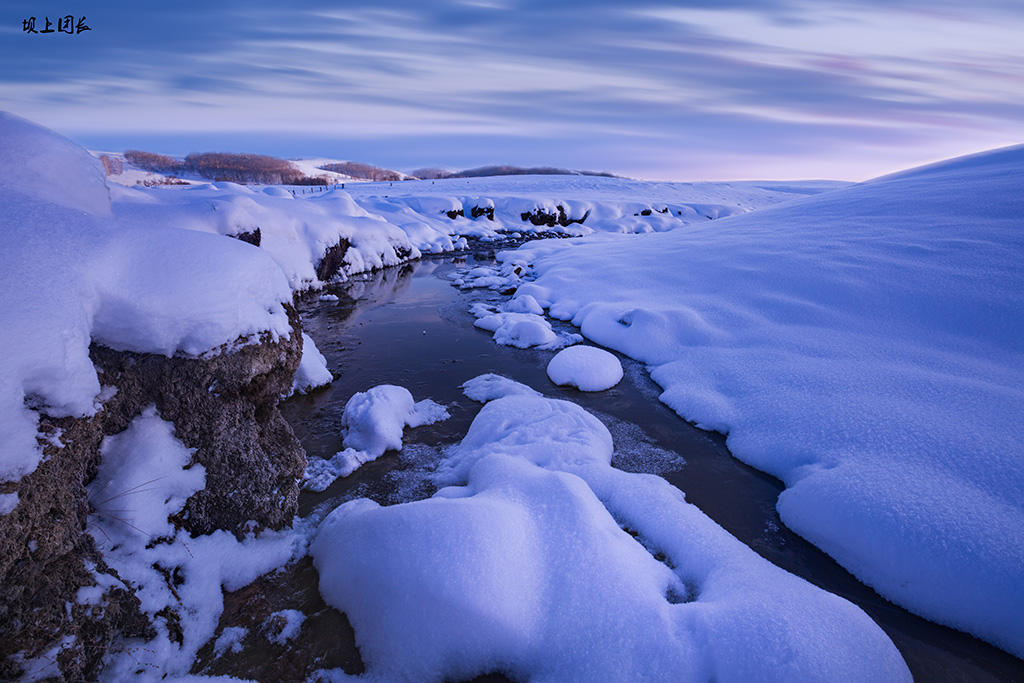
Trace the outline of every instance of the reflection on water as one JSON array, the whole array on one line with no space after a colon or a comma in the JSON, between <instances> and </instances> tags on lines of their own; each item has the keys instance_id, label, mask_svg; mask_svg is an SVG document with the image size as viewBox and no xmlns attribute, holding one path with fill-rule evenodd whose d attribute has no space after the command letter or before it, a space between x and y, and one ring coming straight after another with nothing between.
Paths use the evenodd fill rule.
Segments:
<instances>
[{"instance_id":1,"label":"reflection on water","mask_svg":"<svg viewBox=\"0 0 1024 683\"><path fill-rule=\"evenodd\" d=\"M739 462L729 454L722 436L693 428L656 399L660 391L640 364L622 357L627 379L609 391L588 394L550 384L544 368L552 352L497 346L486 332L473 328L470 303L503 298L490 291L459 292L444 277L456 268L488 258L469 256L464 259L432 259L372 273L329 288L339 301L322 300L314 294L299 304L305 330L314 339L337 378L331 387L286 401L281 408L311 457L329 457L341 449L341 413L351 395L379 384L397 384L410 390L416 400L430 398L445 405L453 417L441 423L406 431L406 448L369 464L319 494L304 494L299 501L302 515L332 507L353 496L368 496L385 505L433 494L426 475L443 455L444 447L459 441L481 406L465 397L458 385L487 371L505 375L552 396L576 402L607 424L616 442L616 465L625 469L661 474L720 525L771 562L859 605L886 631L903 654L917 681L1024 681L1024 662L973 638L923 620L885 601L825 555L782 525L774 508L782 483Z\"/></svg>"}]
</instances>

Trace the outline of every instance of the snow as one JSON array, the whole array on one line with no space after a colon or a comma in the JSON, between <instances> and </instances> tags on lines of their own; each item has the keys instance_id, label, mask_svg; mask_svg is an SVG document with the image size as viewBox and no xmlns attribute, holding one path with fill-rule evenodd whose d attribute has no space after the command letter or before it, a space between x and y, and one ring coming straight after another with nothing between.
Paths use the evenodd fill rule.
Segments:
<instances>
[{"instance_id":1,"label":"snow","mask_svg":"<svg viewBox=\"0 0 1024 683\"><path fill-rule=\"evenodd\" d=\"M302 612L292 609L287 609L271 614L267 622L268 629L277 629L276 631L268 633L268 640L279 645L284 645L289 641L294 639L299 635L305 616Z\"/></svg>"},{"instance_id":2,"label":"snow","mask_svg":"<svg viewBox=\"0 0 1024 683\"><path fill-rule=\"evenodd\" d=\"M534 347L550 350L557 349L581 341L582 337L573 333L556 333L552 326L541 314L530 312L514 312L525 308L517 298L503 304L498 308L488 303L477 303L472 306L471 311L477 317L474 326L492 332L496 343L525 349ZM490 277L476 279L487 281Z\"/></svg>"},{"instance_id":3,"label":"snow","mask_svg":"<svg viewBox=\"0 0 1024 683\"><path fill-rule=\"evenodd\" d=\"M623 369L617 357L607 351L595 347L578 345L570 347L558 352L548 363L547 373L552 382L561 386L573 386L583 391L604 391L616 385L623 378Z\"/></svg>"},{"instance_id":4,"label":"snow","mask_svg":"<svg viewBox=\"0 0 1024 683\"><path fill-rule=\"evenodd\" d=\"M35 470L43 456L36 440L38 410L56 416L92 415L100 386L87 352L93 340L116 349L165 354L180 353L198 355L238 340L268 333L273 337L287 336L291 330L282 302L290 302L291 292L278 266L263 252L240 243L182 230L120 223L111 217L110 198L98 160L67 139L10 114L0 114L0 237L4 245L0 255L0 343L0 440L6 445L0 460L0 481L15 481Z\"/></svg>"},{"instance_id":5,"label":"snow","mask_svg":"<svg viewBox=\"0 0 1024 683\"><path fill-rule=\"evenodd\" d=\"M248 633L247 629L243 627L226 627L214 643L214 654L219 657L226 652L240 652L242 648L242 641Z\"/></svg>"},{"instance_id":6,"label":"snow","mask_svg":"<svg viewBox=\"0 0 1024 683\"><path fill-rule=\"evenodd\" d=\"M359 207L345 191L335 188L305 195L275 192L268 193L232 183L216 183L189 187L128 188L116 186L111 189L114 215L123 221L144 225L181 228L225 236L260 233L260 249L271 256L296 292L322 285L315 270L329 248L346 244L342 276L400 263L419 256L421 251L451 250L448 234L433 232L423 235L414 244L402 229Z\"/></svg>"},{"instance_id":7,"label":"snow","mask_svg":"<svg viewBox=\"0 0 1024 683\"><path fill-rule=\"evenodd\" d=\"M103 523L97 527L103 530L105 541L116 546L139 537L147 542L151 539L173 536L175 531L168 518L182 509L188 497L205 487L205 470L200 464L192 465L192 452L184 447L174 436L174 426L157 415L155 408L150 407L132 421L127 429L119 434L105 438L102 445L100 465L96 476L87 488L91 507Z\"/></svg>"},{"instance_id":8,"label":"snow","mask_svg":"<svg viewBox=\"0 0 1024 683\"><path fill-rule=\"evenodd\" d=\"M174 435L173 424L164 421L152 407L133 420L124 432L104 438L97 476L88 486L90 503L94 509L88 529L108 564L117 571L122 580L134 586L143 611L154 624L158 636L147 642L126 642L123 648L111 652L101 681L158 681L166 674L184 674L189 670L199 648L213 636L223 607L222 590L237 590L261 575L305 554L308 523L300 521L292 531L268 532L240 540L224 530L193 539L169 519L181 511L188 496L204 487L203 467L191 464L192 454ZM177 642L166 616L168 610L177 616L182 640ZM96 600L96 591L87 586L78 592L82 601ZM108 576L96 579L100 588L111 583ZM227 639L221 645L231 647Z\"/></svg>"},{"instance_id":9,"label":"snow","mask_svg":"<svg viewBox=\"0 0 1024 683\"><path fill-rule=\"evenodd\" d=\"M527 386L503 376L492 373L488 373L474 378L465 382L461 386L465 395L472 400L484 403L504 396L521 394L539 396L538 392Z\"/></svg>"},{"instance_id":10,"label":"snow","mask_svg":"<svg viewBox=\"0 0 1024 683\"><path fill-rule=\"evenodd\" d=\"M302 333L303 345L301 360L293 381L292 393L304 394L314 389L328 385L334 380L333 376L327 366L327 361L317 348L314 341L306 333Z\"/></svg>"},{"instance_id":11,"label":"snow","mask_svg":"<svg viewBox=\"0 0 1024 683\"><path fill-rule=\"evenodd\" d=\"M588 176L540 175L411 181L396 183L362 183L346 187L358 204L398 225L432 229L462 236L492 239L499 234L548 232L566 235L587 235L595 232L642 233L670 230L764 207L778 202L843 187L847 183L816 181L783 183L745 182L668 183ZM561 206L567 218L585 221L562 226L534 225L522 217L524 213L542 212L557 217ZM482 214L473 219L473 209L493 209L493 220ZM448 211L463 213L454 219L448 218Z\"/></svg>"},{"instance_id":12,"label":"snow","mask_svg":"<svg viewBox=\"0 0 1024 683\"><path fill-rule=\"evenodd\" d=\"M19 495L16 493L8 493L0 494L0 515L6 515L12 512L16 507L19 501Z\"/></svg>"},{"instance_id":13,"label":"snow","mask_svg":"<svg viewBox=\"0 0 1024 683\"><path fill-rule=\"evenodd\" d=\"M447 419L450 415L444 407L428 399L415 402L410 392L405 388L392 385L380 385L353 395L346 404L342 417L342 424L345 431L343 442L345 448L330 459L313 459L307 466L302 487L314 491L323 491L337 478L347 476L365 463L376 459L389 450L402 450L403 428L423 426Z\"/></svg>"},{"instance_id":14,"label":"snow","mask_svg":"<svg viewBox=\"0 0 1024 683\"><path fill-rule=\"evenodd\" d=\"M781 479L787 487L777 505L783 521L887 598L930 619L964 630L1022 657L1024 651L1024 525L1024 473L1019 456L1024 450L1024 195L1020 194L1024 146L953 161L670 233L530 243L505 258L534 264L534 280L519 287L518 296L530 295L556 319L570 320L590 340L645 362L664 391L661 399L686 419L726 434L734 456Z\"/></svg>"},{"instance_id":15,"label":"snow","mask_svg":"<svg viewBox=\"0 0 1024 683\"><path fill-rule=\"evenodd\" d=\"M856 607L776 568L720 529L660 478L617 471L608 466L613 444L605 426L576 405L539 396L491 378L484 380L502 396L484 406L438 482L450 484L430 499L384 507L363 498L344 503L323 521L311 546L324 600L350 617L370 680L409 681L465 680L484 672L501 671L517 681L586 681L911 680L901 657L880 629Z\"/></svg>"}]
</instances>

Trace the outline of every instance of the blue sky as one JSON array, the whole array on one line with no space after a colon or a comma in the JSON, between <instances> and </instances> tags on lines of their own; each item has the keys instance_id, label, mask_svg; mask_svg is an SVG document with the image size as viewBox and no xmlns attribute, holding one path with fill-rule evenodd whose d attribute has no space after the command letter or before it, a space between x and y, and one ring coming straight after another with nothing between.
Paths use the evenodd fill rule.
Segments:
<instances>
[{"instance_id":1,"label":"blue sky","mask_svg":"<svg viewBox=\"0 0 1024 683\"><path fill-rule=\"evenodd\" d=\"M0 14L0 107L53 128L96 150L139 148L171 154L216 150L354 159L405 170L425 165L459 168L488 164L549 165L616 172L634 177L688 180L819 177L857 180L964 153L1024 142L1024 40L1024 3L1014 0L719 0L635 3L568 0L446 0L363 3L308 0L292 7L266 1L82 2L52 7L82 17L93 30L77 35L23 33L23 18L47 16L47 3L7 0Z\"/></svg>"}]
</instances>

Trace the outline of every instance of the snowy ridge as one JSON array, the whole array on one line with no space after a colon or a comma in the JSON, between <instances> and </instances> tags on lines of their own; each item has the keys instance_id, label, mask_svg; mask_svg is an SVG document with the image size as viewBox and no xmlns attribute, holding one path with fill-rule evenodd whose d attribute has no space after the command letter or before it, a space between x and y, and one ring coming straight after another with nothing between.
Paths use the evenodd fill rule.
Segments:
<instances>
[{"instance_id":1,"label":"snowy ridge","mask_svg":"<svg viewBox=\"0 0 1024 683\"><path fill-rule=\"evenodd\" d=\"M1024 208L1024 148L1016 147L939 165L671 233L530 244L504 258L534 263L535 281L520 286L518 296L532 295L555 318L572 320L586 337L650 364L653 378L665 389L661 399L688 420L728 434L728 447L737 457L780 478L787 486L777 505L784 521L889 599L931 619L971 632L1021 657L1024 650L1024 509L1019 494L1024 488Z\"/></svg>"},{"instance_id":2,"label":"snowy ridge","mask_svg":"<svg viewBox=\"0 0 1024 683\"><path fill-rule=\"evenodd\" d=\"M596 232L637 233L660 232L707 221L842 187L848 183L815 181L785 183L669 183L586 176L554 176L542 175L359 184L347 189L360 205L410 232L432 229L460 236L490 238L499 233L554 233L569 236L583 236Z\"/></svg>"}]
</instances>

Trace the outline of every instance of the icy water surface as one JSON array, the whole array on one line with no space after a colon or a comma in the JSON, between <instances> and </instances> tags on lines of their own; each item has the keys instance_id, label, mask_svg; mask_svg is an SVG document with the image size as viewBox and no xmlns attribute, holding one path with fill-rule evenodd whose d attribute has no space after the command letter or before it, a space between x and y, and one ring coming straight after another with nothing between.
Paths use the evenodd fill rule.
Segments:
<instances>
[{"instance_id":1,"label":"icy water surface","mask_svg":"<svg viewBox=\"0 0 1024 683\"><path fill-rule=\"evenodd\" d=\"M445 446L459 441L482 405L464 397L458 385L487 371L505 375L551 396L576 402L606 423L616 443L616 467L660 474L684 491L687 498L728 531L775 564L859 605L884 629L902 653L917 681L1024 681L1024 662L967 635L927 622L885 601L821 552L782 526L774 507L782 483L739 462L728 453L723 436L694 429L657 400L658 390L641 365L622 357L626 379L610 391L588 394L550 384L544 368L553 353L497 346L487 332L473 328L470 303L504 298L491 291L460 292L444 278L455 269L488 259L485 255L430 260L380 271L328 290L338 301L309 297L300 306L305 331L314 339L337 378L331 387L287 401L281 408L311 457L329 457L341 449L341 414L350 395L382 383L407 387L417 401L427 397L446 406L452 418L434 425L406 430L405 448L366 465L320 494L304 494L300 499L301 515L324 511L354 496L369 496L386 505L433 494L424 476L438 461ZM320 601L315 588L316 572L306 561L281 580L289 586L291 604L304 604L309 629L327 631L322 647L339 650L328 654L305 653L301 669L338 666L357 674L362 668L347 621ZM275 588L266 586L228 600L222 627L271 607ZM232 666L214 666L207 671L240 675L259 669L268 653L249 653Z\"/></svg>"}]
</instances>

